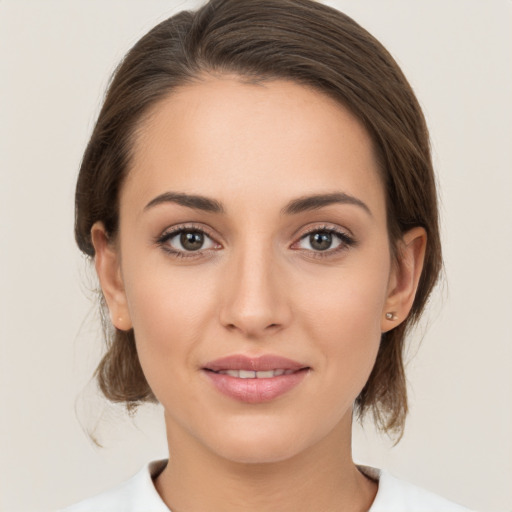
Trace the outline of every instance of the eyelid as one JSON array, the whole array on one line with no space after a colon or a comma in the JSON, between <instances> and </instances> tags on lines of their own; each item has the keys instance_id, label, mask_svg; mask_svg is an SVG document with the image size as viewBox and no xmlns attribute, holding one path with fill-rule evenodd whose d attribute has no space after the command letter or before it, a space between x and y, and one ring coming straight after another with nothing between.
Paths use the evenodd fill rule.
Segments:
<instances>
[{"instance_id":1,"label":"eyelid","mask_svg":"<svg viewBox=\"0 0 512 512\"><path fill-rule=\"evenodd\" d=\"M355 237L349 229L335 224L326 222L322 223L318 223L310 224L304 228L297 230L293 236L295 240L301 239L313 233L321 231L332 232L330 233L338 234L347 238L355 241Z\"/></svg>"},{"instance_id":2,"label":"eyelid","mask_svg":"<svg viewBox=\"0 0 512 512\"><path fill-rule=\"evenodd\" d=\"M200 257L219 249L222 248L222 244L217 241L217 237L212 234L210 229L205 225L193 223L182 223L168 227L159 235L153 241L165 251L173 256L187 258L195 258ZM209 239L216 245L212 248L200 249L196 251L189 251L176 249L169 245L167 242L181 233L186 231L203 233L202 234Z\"/></svg>"},{"instance_id":3,"label":"eyelid","mask_svg":"<svg viewBox=\"0 0 512 512\"><path fill-rule=\"evenodd\" d=\"M313 257L328 257L348 249L353 246L357 245L357 241L349 229L328 223L324 223L319 225L317 224L303 230L295 239L290 248L299 251L309 252ZM339 238L341 242L338 246L332 249L327 249L323 251L319 251L294 247L304 239L312 234L319 232L325 232L333 234Z\"/></svg>"},{"instance_id":4,"label":"eyelid","mask_svg":"<svg viewBox=\"0 0 512 512\"><path fill-rule=\"evenodd\" d=\"M183 231L196 231L201 232L207 235L211 238L215 238L211 233L210 228L202 224L191 222L186 222L166 227L156 238L157 240L161 239L170 235L176 234Z\"/></svg>"},{"instance_id":5,"label":"eyelid","mask_svg":"<svg viewBox=\"0 0 512 512\"><path fill-rule=\"evenodd\" d=\"M190 258L197 258L211 255L212 251L216 251L224 247L218 240L218 236L212 234L211 228L202 224L197 223L183 223L167 227L162 233L155 238L154 242L158 245L165 251L175 257ZM294 242L290 245L290 249L307 253L316 258L326 258L347 250L358 243L349 229L330 223L324 223L320 224L315 224L297 231L294 237ZM190 251L175 249L166 242L184 231L196 231L201 233L210 239L216 246L212 248L200 249L196 251ZM321 251L296 247L303 239L316 232L326 232L334 234L340 241L338 246Z\"/></svg>"}]
</instances>

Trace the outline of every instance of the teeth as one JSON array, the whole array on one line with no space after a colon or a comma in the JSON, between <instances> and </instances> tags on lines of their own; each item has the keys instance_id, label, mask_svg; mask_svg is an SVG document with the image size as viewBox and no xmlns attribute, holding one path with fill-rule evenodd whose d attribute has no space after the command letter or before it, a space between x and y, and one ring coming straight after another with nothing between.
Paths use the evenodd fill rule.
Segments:
<instances>
[{"instance_id":1,"label":"teeth","mask_svg":"<svg viewBox=\"0 0 512 512\"><path fill-rule=\"evenodd\" d=\"M243 379L252 379L256 378L261 379L270 378L283 375L288 375L295 372L293 370L276 369L276 370L259 371L245 370L221 370L216 373L222 374L229 375L229 376Z\"/></svg>"},{"instance_id":2,"label":"teeth","mask_svg":"<svg viewBox=\"0 0 512 512\"><path fill-rule=\"evenodd\" d=\"M272 378L274 375L274 371L272 370L268 370L270 371L260 371L256 372L256 377L259 378Z\"/></svg>"}]
</instances>

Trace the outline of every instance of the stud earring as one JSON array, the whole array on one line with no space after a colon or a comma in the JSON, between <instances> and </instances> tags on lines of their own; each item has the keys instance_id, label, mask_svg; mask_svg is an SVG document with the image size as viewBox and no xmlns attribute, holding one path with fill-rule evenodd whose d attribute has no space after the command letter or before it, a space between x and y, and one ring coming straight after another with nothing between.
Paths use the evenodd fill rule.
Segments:
<instances>
[{"instance_id":1,"label":"stud earring","mask_svg":"<svg viewBox=\"0 0 512 512\"><path fill-rule=\"evenodd\" d=\"M394 320L396 319L396 315L394 313L390 312L389 312L385 314L386 319L389 320Z\"/></svg>"},{"instance_id":2,"label":"stud earring","mask_svg":"<svg viewBox=\"0 0 512 512\"><path fill-rule=\"evenodd\" d=\"M109 315L111 323L115 328L115 326L114 318L111 312L109 310ZM122 323L123 319L123 317L122 316L118 316L117 319L117 323L120 324Z\"/></svg>"}]
</instances>

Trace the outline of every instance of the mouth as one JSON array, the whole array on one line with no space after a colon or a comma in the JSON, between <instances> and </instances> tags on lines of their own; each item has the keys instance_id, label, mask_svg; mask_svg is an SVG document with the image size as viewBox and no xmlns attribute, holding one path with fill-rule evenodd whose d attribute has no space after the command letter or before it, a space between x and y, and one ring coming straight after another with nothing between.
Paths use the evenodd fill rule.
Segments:
<instances>
[{"instance_id":1,"label":"mouth","mask_svg":"<svg viewBox=\"0 0 512 512\"><path fill-rule=\"evenodd\" d=\"M258 371L244 369L236 370L222 370L216 371L206 368L205 370L209 371L213 371L215 373L223 375L228 375L232 377L243 379L267 379L284 375L289 375L296 372L307 368L302 368L298 370L292 370L278 369Z\"/></svg>"},{"instance_id":2,"label":"mouth","mask_svg":"<svg viewBox=\"0 0 512 512\"><path fill-rule=\"evenodd\" d=\"M289 374L308 367L308 366L297 361L277 355L269 354L262 355L255 357L250 357L243 354L235 354L208 362L204 367L204 369L218 373L224 373L236 371L242 373L242 375L235 375L240 378L268 378L285 374ZM267 372L274 372L278 375L271 375Z\"/></svg>"},{"instance_id":3,"label":"mouth","mask_svg":"<svg viewBox=\"0 0 512 512\"><path fill-rule=\"evenodd\" d=\"M202 369L216 389L229 398L246 403L252 403L269 402L289 392L301 383L310 371L311 367L289 359L273 355L265 355L253 358L242 355L233 355L207 363Z\"/></svg>"}]
</instances>

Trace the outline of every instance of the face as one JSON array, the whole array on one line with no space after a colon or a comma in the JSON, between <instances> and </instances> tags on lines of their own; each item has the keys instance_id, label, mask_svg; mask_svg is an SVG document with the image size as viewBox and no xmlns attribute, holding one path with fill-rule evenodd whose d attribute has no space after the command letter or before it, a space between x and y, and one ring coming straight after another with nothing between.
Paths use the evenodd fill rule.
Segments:
<instances>
[{"instance_id":1,"label":"face","mask_svg":"<svg viewBox=\"0 0 512 512\"><path fill-rule=\"evenodd\" d=\"M403 280L391 260L386 221L385 195L368 133L346 109L321 93L293 83L277 81L256 85L243 83L232 76L186 85L158 104L141 128L135 147L133 164L120 196L120 231L115 246L106 244L102 225L93 226L97 268L114 324L121 329L133 328L141 364L151 388L165 410L169 440L192 443L197 448L235 461L262 462L285 460L336 435L349 439L352 404L367 380L375 360L382 332L394 326L385 314L407 308Z\"/></svg>"}]
</instances>

